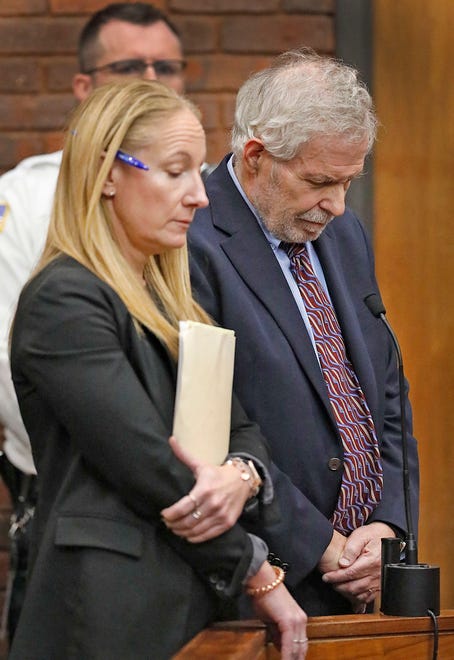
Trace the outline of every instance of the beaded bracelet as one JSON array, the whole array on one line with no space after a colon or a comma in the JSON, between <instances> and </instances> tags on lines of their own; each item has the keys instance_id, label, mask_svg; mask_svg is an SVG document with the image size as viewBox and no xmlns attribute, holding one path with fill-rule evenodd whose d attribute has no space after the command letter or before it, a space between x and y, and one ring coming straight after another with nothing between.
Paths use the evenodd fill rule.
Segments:
<instances>
[{"instance_id":1,"label":"beaded bracelet","mask_svg":"<svg viewBox=\"0 0 454 660\"><path fill-rule=\"evenodd\" d=\"M249 588L245 591L247 595L253 597L261 597L273 590L283 582L285 578L285 571L278 566L272 566L276 576L275 580L268 584L257 588Z\"/></svg>"}]
</instances>

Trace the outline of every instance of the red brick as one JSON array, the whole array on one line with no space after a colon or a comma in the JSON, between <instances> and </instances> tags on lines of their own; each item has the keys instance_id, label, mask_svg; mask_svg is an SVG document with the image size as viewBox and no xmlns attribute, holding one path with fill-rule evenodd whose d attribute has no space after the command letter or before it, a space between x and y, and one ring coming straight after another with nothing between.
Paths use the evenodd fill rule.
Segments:
<instances>
[{"instance_id":1,"label":"red brick","mask_svg":"<svg viewBox=\"0 0 454 660\"><path fill-rule=\"evenodd\" d=\"M220 25L218 19L214 18L179 18L175 20L175 24L180 32L184 51L187 55L193 52L200 53L213 51L219 44Z\"/></svg>"},{"instance_id":2,"label":"red brick","mask_svg":"<svg viewBox=\"0 0 454 660\"><path fill-rule=\"evenodd\" d=\"M6 171L14 166L17 161L15 155L15 143L14 139L9 136L4 135L0 134L0 174L2 174Z\"/></svg>"},{"instance_id":3,"label":"red brick","mask_svg":"<svg viewBox=\"0 0 454 660\"><path fill-rule=\"evenodd\" d=\"M334 29L333 22L328 16L294 16L264 17L246 17L226 18L222 28L222 47L225 52L259 52L278 53L293 48L305 45L322 52L332 52L334 48ZM251 35L255 36L251 40Z\"/></svg>"},{"instance_id":4,"label":"red brick","mask_svg":"<svg viewBox=\"0 0 454 660\"><path fill-rule=\"evenodd\" d=\"M74 106L75 101L71 95L9 96L4 95L1 100L0 107L0 129L16 130L45 129L53 129L57 126L62 126L70 110Z\"/></svg>"},{"instance_id":5,"label":"red brick","mask_svg":"<svg viewBox=\"0 0 454 660\"><path fill-rule=\"evenodd\" d=\"M9 542L5 550L0 551L0 590L4 589L6 585L6 577L9 567Z\"/></svg>"},{"instance_id":6,"label":"red brick","mask_svg":"<svg viewBox=\"0 0 454 660\"><path fill-rule=\"evenodd\" d=\"M84 13L90 15L103 8L109 3L109 0L76 0L50 0L50 7L53 14L75 14L79 15ZM152 4L157 8L167 13L166 8L166 0L152 0ZM132 2L135 0L127 0L126 1Z\"/></svg>"},{"instance_id":7,"label":"red brick","mask_svg":"<svg viewBox=\"0 0 454 660\"><path fill-rule=\"evenodd\" d=\"M0 512L0 549L9 550L9 541L8 534L10 527L10 522L11 512L10 509Z\"/></svg>"},{"instance_id":8,"label":"red brick","mask_svg":"<svg viewBox=\"0 0 454 660\"><path fill-rule=\"evenodd\" d=\"M207 131L207 162L215 164L219 163L220 161L229 150L229 141L230 137L228 131L220 129L212 131Z\"/></svg>"},{"instance_id":9,"label":"red brick","mask_svg":"<svg viewBox=\"0 0 454 660\"><path fill-rule=\"evenodd\" d=\"M217 128L220 123L220 103L217 95L199 94L191 94L190 97L193 102L200 110L202 114L202 122L205 130L211 130Z\"/></svg>"},{"instance_id":10,"label":"red brick","mask_svg":"<svg viewBox=\"0 0 454 660\"><path fill-rule=\"evenodd\" d=\"M91 14L105 7L109 2L109 0L50 0L50 8L53 14L75 14L79 15L84 13ZM161 9L165 9L165 2L162 0L153 0L152 4Z\"/></svg>"},{"instance_id":11,"label":"red brick","mask_svg":"<svg viewBox=\"0 0 454 660\"><path fill-rule=\"evenodd\" d=\"M172 10L189 12L212 13L235 13L239 12L254 13L264 13L278 10L280 4L280 0L171 0L169 6Z\"/></svg>"},{"instance_id":12,"label":"red brick","mask_svg":"<svg viewBox=\"0 0 454 660\"><path fill-rule=\"evenodd\" d=\"M7 19L0 19L0 53L22 55L32 53L44 54L51 53L72 53L76 51L78 37L84 21L78 18L70 19L51 17L47 18Z\"/></svg>"},{"instance_id":13,"label":"red brick","mask_svg":"<svg viewBox=\"0 0 454 660\"><path fill-rule=\"evenodd\" d=\"M40 88L41 81L40 68L37 62L18 58L2 58L0 61L0 92L37 92Z\"/></svg>"},{"instance_id":14,"label":"red brick","mask_svg":"<svg viewBox=\"0 0 454 660\"><path fill-rule=\"evenodd\" d=\"M233 123L236 101L236 95L223 95L221 107L221 111L222 125L226 128L231 129Z\"/></svg>"},{"instance_id":15,"label":"red brick","mask_svg":"<svg viewBox=\"0 0 454 660\"><path fill-rule=\"evenodd\" d=\"M63 148L64 139L64 135L62 131L55 131L53 132L47 132L42 135L42 140L43 146L40 152L45 153L49 153L57 151Z\"/></svg>"},{"instance_id":16,"label":"red brick","mask_svg":"<svg viewBox=\"0 0 454 660\"><path fill-rule=\"evenodd\" d=\"M34 154L50 152L59 149L57 145L55 148L49 147L46 133L27 133L9 132L5 134L0 133L0 168L1 172L7 171L13 167L21 160Z\"/></svg>"},{"instance_id":17,"label":"red brick","mask_svg":"<svg viewBox=\"0 0 454 660\"><path fill-rule=\"evenodd\" d=\"M0 5L0 16L17 15L26 15L41 14L45 12L47 8L47 0L1 0Z\"/></svg>"},{"instance_id":18,"label":"red brick","mask_svg":"<svg viewBox=\"0 0 454 660\"><path fill-rule=\"evenodd\" d=\"M10 510L11 504L9 492L6 486L1 478L0 479L0 513L6 509Z\"/></svg>"},{"instance_id":19,"label":"red brick","mask_svg":"<svg viewBox=\"0 0 454 660\"><path fill-rule=\"evenodd\" d=\"M51 59L45 69L45 76L47 83L47 91L64 92L72 92L72 79L74 75L78 70L78 66L76 58L64 59L62 58L55 61Z\"/></svg>"},{"instance_id":20,"label":"red brick","mask_svg":"<svg viewBox=\"0 0 454 660\"><path fill-rule=\"evenodd\" d=\"M270 57L242 55L212 55L190 58L187 73L187 87L189 92L208 91L237 91L239 87L251 73L262 69L268 65L271 59Z\"/></svg>"},{"instance_id":21,"label":"red brick","mask_svg":"<svg viewBox=\"0 0 454 660\"><path fill-rule=\"evenodd\" d=\"M335 0L283 0L282 10L290 12L313 13L335 13Z\"/></svg>"}]
</instances>

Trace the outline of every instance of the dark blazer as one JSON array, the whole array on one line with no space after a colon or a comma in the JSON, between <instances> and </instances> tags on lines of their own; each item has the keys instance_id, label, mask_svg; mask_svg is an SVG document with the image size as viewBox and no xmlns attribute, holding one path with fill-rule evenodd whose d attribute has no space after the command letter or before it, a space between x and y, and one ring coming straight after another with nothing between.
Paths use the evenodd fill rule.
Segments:
<instances>
[{"instance_id":1,"label":"dark blazer","mask_svg":"<svg viewBox=\"0 0 454 660\"><path fill-rule=\"evenodd\" d=\"M277 526L262 532L271 549L291 564L287 579L301 605L312 615L349 612L350 604L321 581L315 568L332 536L332 527L329 521L336 504L341 481L343 449L319 366L307 332L284 276L269 244L252 213L236 188L227 170L226 158L208 179L206 188L210 203L208 207L198 211L189 233L192 280L196 297L219 324L235 330L237 338L234 387L248 415L258 422L271 448L273 460L280 472L275 473L277 493L285 519ZM378 292L371 247L362 225L348 209L343 216L334 219L314 244L340 324L348 352L366 397L378 433L384 470L384 498L368 521L383 520L405 531L406 527L403 502L398 382L395 355L382 322L374 317L363 302L367 294ZM418 471L416 444L411 436L409 450L414 511L417 516ZM407 400L408 429L411 435L411 411Z\"/></svg>"},{"instance_id":2,"label":"dark blazer","mask_svg":"<svg viewBox=\"0 0 454 660\"><path fill-rule=\"evenodd\" d=\"M253 554L250 538L239 524L215 540L193 545L171 534L160 521L160 510L186 494L194 484L193 474L174 457L167 443L172 428L176 365L162 344L148 330L139 335L124 304L110 287L73 259L62 257L43 270L25 289L19 301L12 341L12 373L23 417L30 436L39 479L39 498L34 522L30 576L25 603L10 658L20 660L147 660L166 659L216 617L219 598L237 595ZM231 450L248 452L268 464L268 452L256 427L233 400Z\"/></svg>"}]
</instances>

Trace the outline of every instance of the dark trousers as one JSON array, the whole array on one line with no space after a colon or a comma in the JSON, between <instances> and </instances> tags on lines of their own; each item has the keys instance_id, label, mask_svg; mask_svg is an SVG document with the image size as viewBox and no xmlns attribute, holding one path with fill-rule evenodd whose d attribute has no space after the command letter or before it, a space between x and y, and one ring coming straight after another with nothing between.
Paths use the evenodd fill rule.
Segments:
<instances>
[{"instance_id":1,"label":"dark trousers","mask_svg":"<svg viewBox=\"0 0 454 660\"><path fill-rule=\"evenodd\" d=\"M0 457L0 475L8 489L11 497L12 509L11 523L9 535L10 541L9 590L5 603L8 639L11 644L18 621L25 595L29 547L30 525L36 501L36 477L24 474L9 462L4 453Z\"/></svg>"}]
</instances>

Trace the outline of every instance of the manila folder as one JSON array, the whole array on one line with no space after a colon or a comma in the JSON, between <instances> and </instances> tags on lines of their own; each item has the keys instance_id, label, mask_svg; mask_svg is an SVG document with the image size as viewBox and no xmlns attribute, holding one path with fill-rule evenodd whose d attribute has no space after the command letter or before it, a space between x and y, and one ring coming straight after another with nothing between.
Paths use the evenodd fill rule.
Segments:
<instances>
[{"instance_id":1,"label":"manila folder","mask_svg":"<svg viewBox=\"0 0 454 660\"><path fill-rule=\"evenodd\" d=\"M228 453L230 434L232 389L235 343L234 331L191 321L181 321L179 332L179 355L173 433L179 443L195 457L204 462L218 465L223 463Z\"/></svg>"}]
</instances>

